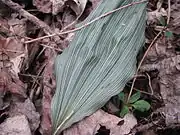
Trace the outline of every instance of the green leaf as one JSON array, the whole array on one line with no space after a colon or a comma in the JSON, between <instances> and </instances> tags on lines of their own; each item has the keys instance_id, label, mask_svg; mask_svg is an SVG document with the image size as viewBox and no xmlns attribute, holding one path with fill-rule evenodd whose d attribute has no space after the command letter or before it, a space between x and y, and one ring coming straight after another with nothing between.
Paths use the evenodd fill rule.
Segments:
<instances>
[{"instance_id":1,"label":"green leaf","mask_svg":"<svg viewBox=\"0 0 180 135\"><path fill-rule=\"evenodd\" d=\"M173 33L170 31L165 31L165 36L168 38L172 38L173 37Z\"/></svg>"},{"instance_id":2,"label":"green leaf","mask_svg":"<svg viewBox=\"0 0 180 135\"><path fill-rule=\"evenodd\" d=\"M127 105L123 105L123 106L120 112L120 116L121 118L124 117L128 112L129 114L129 109Z\"/></svg>"},{"instance_id":3,"label":"green leaf","mask_svg":"<svg viewBox=\"0 0 180 135\"><path fill-rule=\"evenodd\" d=\"M136 4L123 9L107 16L76 32L74 38L67 49L65 49L62 54L58 55L55 62L56 90L52 100L51 107L52 120L53 130L52 128L53 135L56 135L60 132L69 127L74 123L79 121L85 117L90 115L100 108L113 96L118 95L128 81L133 78L136 70L136 57L139 51L143 46L145 42L146 13L146 2L140 4ZM100 4L88 17L80 26L88 23L101 15L125 5L130 4L132 0L106 0L102 0ZM134 3L140 0L133 0Z\"/></svg>"},{"instance_id":4,"label":"green leaf","mask_svg":"<svg viewBox=\"0 0 180 135\"><path fill-rule=\"evenodd\" d=\"M146 101L144 100L140 100L131 105L135 108L135 109L142 112L147 111L150 109L150 104Z\"/></svg>"},{"instance_id":5,"label":"green leaf","mask_svg":"<svg viewBox=\"0 0 180 135\"><path fill-rule=\"evenodd\" d=\"M129 103L134 103L135 102L140 98L141 94L139 91L137 92L130 97Z\"/></svg>"},{"instance_id":6,"label":"green leaf","mask_svg":"<svg viewBox=\"0 0 180 135\"><path fill-rule=\"evenodd\" d=\"M123 103L125 100L125 96L124 92L120 92L118 95L120 101L121 100Z\"/></svg>"}]
</instances>

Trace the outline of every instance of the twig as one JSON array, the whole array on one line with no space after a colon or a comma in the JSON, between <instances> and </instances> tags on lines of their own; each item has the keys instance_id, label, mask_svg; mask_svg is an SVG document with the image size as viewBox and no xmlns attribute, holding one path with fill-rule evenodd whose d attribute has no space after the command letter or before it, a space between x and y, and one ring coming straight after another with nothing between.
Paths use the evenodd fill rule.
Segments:
<instances>
[{"instance_id":1,"label":"twig","mask_svg":"<svg viewBox=\"0 0 180 135\"><path fill-rule=\"evenodd\" d=\"M42 76L38 76L30 74L25 74L19 73L19 75L27 77L36 78L41 79L45 78Z\"/></svg>"},{"instance_id":2,"label":"twig","mask_svg":"<svg viewBox=\"0 0 180 135\"><path fill-rule=\"evenodd\" d=\"M153 95L150 93L136 88L133 88L133 90L138 91L141 93L149 95ZM131 85L126 84L126 86L131 87Z\"/></svg>"},{"instance_id":3,"label":"twig","mask_svg":"<svg viewBox=\"0 0 180 135\"><path fill-rule=\"evenodd\" d=\"M43 64L41 68L36 77L37 78L33 78L34 80L34 81L31 87L30 98L32 100L34 95L36 84L38 80L38 78L43 71L47 64L47 62Z\"/></svg>"},{"instance_id":4,"label":"twig","mask_svg":"<svg viewBox=\"0 0 180 135\"><path fill-rule=\"evenodd\" d=\"M168 25L170 21L171 11L171 5L170 0L168 0L168 11L167 24Z\"/></svg>"},{"instance_id":5,"label":"twig","mask_svg":"<svg viewBox=\"0 0 180 135\"><path fill-rule=\"evenodd\" d=\"M154 93L151 83L151 79L148 73L146 73L147 77L148 77L148 81L151 92L151 95L155 94Z\"/></svg>"},{"instance_id":6,"label":"twig","mask_svg":"<svg viewBox=\"0 0 180 135\"><path fill-rule=\"evenodd\" d=\"M139 89L133 88L133 90L138 91L145 94L149 95L153 95L154 93L153 89L152 88L150 76L146 73L146 76L144 75L140 75L134 76L134 78L141 77L145 77L147 76L148 77L148 81L151 92L151 93L144 91ZM125 84L129 87L131 87L131 85Z\"/></svg>"},{"instance_id":7,"label":"twig","mask_svg":"<svg viewBox=\"0 0 180 135\"><path fill-rule=\"evenodd\" d=\"M149 46L145 53L138 66L136 71L135 76L138 76L137 75L139 70L142 64L150 49L154 44L158 37L161 35L165 28L163 29L158 33ZM136 79L136 77L133 79L133 80L131 88L127 99L127 103L128 103L132 93L133 89Z\"/></svg>"},{"instance_id":8,"label":"twig","mask_svg":"<svg viewBox=\"0 0 180 135\"><path fill-rule=\"evenodd\" d=\"M63 50L59 48L57 48L43 44L38 44L40 45L47 48L52 49L57 51L62 52Z\"/></svg>"},{"instance_id":9,"label":"twig","mask_svg":"<svg viewBox=\"0 0 180 135\"><path fill-rule=\"evenodd\" d=\"M30 43L40 40L51 37L58 35L61 35L70 33L81 30L81 29L86 27L95 22L113 13L123 9L134 5L139 4L146 2L147 2L147 0L143 0L138 2L133 2L124 6L118 8L108 12L102 15L101 15L93 20L85 24L80 27L67 31L58 33L56 33L49 35L41 37L28 41L24 42L26 43Z\"/></svg>"}]
</instances>

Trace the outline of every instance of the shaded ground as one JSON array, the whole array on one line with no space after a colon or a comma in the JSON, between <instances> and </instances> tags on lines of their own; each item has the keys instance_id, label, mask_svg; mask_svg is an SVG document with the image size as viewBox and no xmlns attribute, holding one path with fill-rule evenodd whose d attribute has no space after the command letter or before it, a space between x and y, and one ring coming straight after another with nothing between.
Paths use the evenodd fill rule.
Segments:
<instances>
[{"instance_id":1,"label":"shaded ground","mask_svg":"<svg viewBox=\"0 0 180 135\"><path fill-rule=\"evenodd\" d=\"M54 33L64 32L75 28L75 24L83 21L96 6L100 0L93 0L76 2L67 0L63 1L51 0L0 0L0 71L0 135L10 134L14 135L16 133L25 135L24 131L29 135L49 135L51 132L50 103L55 89L55 80L53 72L53 66L55 57L59 54L68 46L75 33L68 33L58 36ZM148 14L146 33L146 45L140 53L138 59L140 61L146 50L149 50L140 68L134 87L134 94L136 90L141 92L141 99L148 101L151 105L151 109L145 112L133 111L134 117L130 115L126 120L119 118L119 113L121 109L122 103L117 96L113 97L102 109L95 113L90 117L73 126L64 132L65 135L77 134L78 135L84 135L88 133L107 135L114 133L116 135L119 130L124 134L129 133L139 135L160 135L179 134L180 130L180 71L180 14L180 4L178 0L171 1L169 4L167 0L150 0L147 8ZM128 95L132 82L130 81L123 91ZM15 122L22 124L21 128L14 126L8 123L19 124ZM52 35L48 38L40 38L46 35ZM123 128L126 124L130 126L129 128ZM129 124L127 119L130 119L132 125ZM102 117L105 121L98 119ZM152 44L152 48L148 49ZM125 133L122 129L126 129Z\"/></svg>"}]
</instances>

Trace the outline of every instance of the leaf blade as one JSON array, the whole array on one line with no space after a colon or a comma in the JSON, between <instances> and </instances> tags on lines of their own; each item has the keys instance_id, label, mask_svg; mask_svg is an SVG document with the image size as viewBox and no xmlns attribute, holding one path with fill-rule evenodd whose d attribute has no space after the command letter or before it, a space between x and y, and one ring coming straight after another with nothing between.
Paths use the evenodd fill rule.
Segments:
<instances>
[{"instance_id":1,"label":"leaf blade","mask_svg":"<svg viewBox=\"0 0 180 135\"><path fill-rule=\"evenodd\" d=\"M120 117L123 118L128 112L129 114L129 110L128 106L124 105L123 106L120 112Z\"/></svg>"},{"instance_id":2,"label":"leaf blade","mask_svg":"<svg viewBox=\"0 0 180 135\"><path fill-rule=\"evenodd\" d=\"M129 103L134 103L135 102L140 98L141 94L139 91L137 92L130 97Z\"/></svg>"},{"instance_id":3,"label":"leaf blade","mask_svg":"<svg viewBox=\"0 0 180 135\"><path fill-rule=\"evenodd\" d=\"M146 101L144 100L140 100L131 105L135 108L135 109L142 112L147 111L150 109L150 104Z\"/></svg>"},{"instance_id":4,"label":"leaf blade","mask_svg":"<svg viewBox=\"0 0 180 135\"><path fill-rule=\"evenodd\" d=\"M121 91L118 89L123 89L127 81L129 81L134 75L136 68L136 57L139 50L144 44L145 39L144 35L145 27L145 19L146 15L145 11L146 3L142 4L136 5L124 9L106 17L77 32L73 40L70 45L61 55L57 57L55 64L55 72L57 85L55 94L52 101L52 114L53 132L58 131L60 132L74 123L91 114L104 105L112 96L116 95ZM102 2L99 6L85 21L85 24L101 14L132 2L129 0L126 1L122 0L113 0L113 2L107 0Z\"/></svg>"}]
</instances>

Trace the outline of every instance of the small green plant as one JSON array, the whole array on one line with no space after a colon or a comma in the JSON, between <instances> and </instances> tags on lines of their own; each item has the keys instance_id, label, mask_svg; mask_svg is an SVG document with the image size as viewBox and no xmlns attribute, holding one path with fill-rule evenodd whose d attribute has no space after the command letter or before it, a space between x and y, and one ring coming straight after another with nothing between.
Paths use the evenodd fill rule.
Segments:
<instances>
[{"instance_id":1,"label":"small green plant","mask_svg":"<svg viewBox=\"0 0 180 135\"><path fill-rule=\"evenodd\" d=\"M126 97L124 92L122 92L117 96L119 96L119 100L122 101L122 105L120 113L120 117L124 117L126 114L130 112L130 110L137 110L143 112L148 111L150 109L150 105L147 101L143 100L140 99L141 95L141 93L139 92L137 92L131 96L128 102L126 101Z\"/></svg>"},{"instance_id":2,"label":"small green plant","mask_svg":"<svg viewBox=\"0 0 180 135\"><path fill-rule=\"evenodd\" d=\"M173 36L173 32L167 29L164 31L164 36L167 38L173 38L174 34ZM160 17L159 22L161 26L167 27L167 24L165 19L162 15L162 17Z\"/></svg>"}]
</instances>

